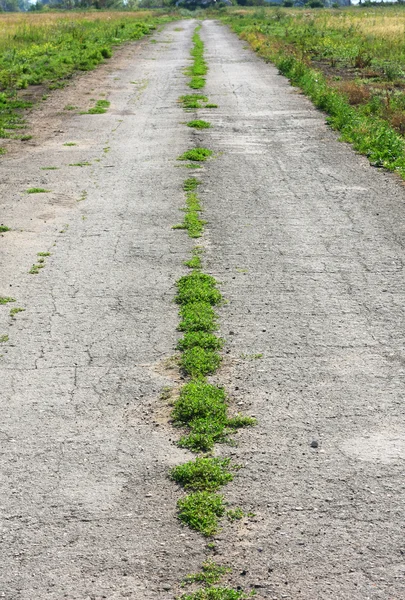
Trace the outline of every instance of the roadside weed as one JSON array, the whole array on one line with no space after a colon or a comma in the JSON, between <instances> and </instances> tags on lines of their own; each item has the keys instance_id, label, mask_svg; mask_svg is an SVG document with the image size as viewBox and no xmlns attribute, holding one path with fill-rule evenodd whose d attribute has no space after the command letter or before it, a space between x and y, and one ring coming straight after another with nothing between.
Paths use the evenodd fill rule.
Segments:
<instances>
[{"instance_id":1,"label":"roadside weed","mask_svg":"<svg viewBox=\"0 0 405 600\"><path fill-rule=\"evenodd\" d=\"M106 113L110 105L110 102L102 99L97 101L95 106L89 109L89 110L81 114L102 114Z\"/></svg>"}]
</instances>

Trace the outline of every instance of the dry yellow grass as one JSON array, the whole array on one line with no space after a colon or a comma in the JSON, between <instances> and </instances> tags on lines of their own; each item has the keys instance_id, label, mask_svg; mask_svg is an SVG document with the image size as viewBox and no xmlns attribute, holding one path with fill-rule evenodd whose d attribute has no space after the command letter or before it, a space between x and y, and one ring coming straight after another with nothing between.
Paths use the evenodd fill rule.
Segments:
<instances>
[{"instance_id":1,"label":"dry yellow grass","mask_svg":"<svg viewBox=\"0 0 405 600\"><path fill-rule=\"evenodd\" d=\"M0 13L0 51L6 50L15 45L21 40L28 36L35 37L35 30L40 28L42 32L54 27L55 23L59 23L63 22L68 23L78 21L108 21L120 19L130 19L143 20L148 18L152 15L151 11L127 12L129 11L77 12L72 11L68 12L16 13Z\"/></svg>"}]
</instances>

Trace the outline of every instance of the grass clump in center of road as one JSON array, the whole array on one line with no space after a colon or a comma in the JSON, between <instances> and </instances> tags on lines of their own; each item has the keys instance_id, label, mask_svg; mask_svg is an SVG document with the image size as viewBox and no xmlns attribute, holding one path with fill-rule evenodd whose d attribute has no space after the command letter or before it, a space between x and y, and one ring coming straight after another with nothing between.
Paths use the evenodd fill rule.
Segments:
<instances>
[{"instance_id":1,"label":"grass clump in center of road","mask_svg":"<svg viewBox=\"0 0 405 600\"><path fill-rule=\"evenodd\" d=\"M173 226L173 229L186 229L190 238L197 238L201 236L204 227L205 221L200 218L199 214L202 209L198 197L194 191L187 191L186 202L185 215L183 223ZM185 190L191 190L196 188L199 183L197 179L193 178L189 178L184 182L183 186Z\"/></svg>"},{"instance_id":2,"label":"grass clump in center of road","mask_svg":"<svg viewBox=\"0 0 405 600\"><path fill-rule=\"evenodd\" d=\"M222 388L209 384L203 379L199 379L190 382L183 387L179 397L176 401L171 415L174 423L179 426L186 426L190 429L190 433L179 440L180 447L186 447L195 452L206 452L212 450L215 442L225 442L231 430L242 427L256 424L255 418L238 415L230 419L227 414L227 405L225 392Z\"/></svg>"},{"instance_id":3,"label":"grass clump in center of road","mask_svg":"<svg viewBox=\"0 0 405 600\"><path fill-rule=\"evenodd\" d=\"M203 348L196 346L183 351L180 361L180 365L185 374L191 377L196 378L210 374L213 374L219 367L221 363L221 356L215 350Z\"/></svg>"},{"instance_id":4,"label":"grass clump in center of road","mask_svg":"<svg viewBox=\"0 0 405 600\"><path fill-rule=\"evenodd\" d=\"M231 569L223 566L219 565L212 560L208 559L202 566L202 571L198 573L188 575L183 579L183 584L190 584L195 582L199 582L210 585L214 584L219 582L222 577L226 574L231 572Z\"/></svg>"},{"instance_id":5,"label":"grass clump in center of road","mask_svg":"<svg viewBox=\"0 0 405 600\"><path fill-rule=\"evenodd\" d=\"M48 193L51 191L43 188L32 187L34 188L29 188L27 191L28 194L47 193Z\"/></svg>"},{"instance_id":6,"label":"grass clump in center of road","mask_svg":"<svg viewBox=\"0 0 405 600\"><path fill-rule=\"evenodd\" d=\"M189 87L193 89L200 89L204 87L206 82L205 78L199 76L195 76L194 78L193 76L188 84Z\"/></svg>"},{"instance_id":7,"label":"grass clump in center of road","mask_svg":"<svg viewBox=\"0 0 405 600\"><path fill-rule=\"evenodd\" d=\"M206 302L212 305L218 304L222 300L222 296L220 292L216 287L216 279L210 275L196 271L193 272L180 278L176 284L178 291L175 300L178 304L184 305L189 303L198 302Z\"/></svg>"},{"instance_id":8,"label":"grass clump in center of road","mask_svg":"<svg viewBox=\"0 0 405 600\"><path fill-rule=\"evenodd\" d=\"M181 521L192 529L198 531L207 537L213 536L218 530L219 520L225 513L225 506L224 499L222 495L205 491L199 491L191 494L179 500L177 504L179 511L178 516Z\"/></svg>"},{"instance_id":9,"label":"grass clump in center of road","mask_svg":"<svg viewBox=\"0 0 405 600\"><path fill-rule=\"evenodd\" d=\"M12 297L0 297L0 305L16 301L16 299Z\"/></svg>"},{"instance_id":10,"label":"grass clump in center of road","mask_svg":"<svg viewBox=\"0 0 405 600\"><path fill-rule=\"evenodd\" d=\"M186 489L197 491L206 491L213 492L233 480L233 475L229 470L230 458L197 457L196 459L175 467L170 471L170 477L180 485Z\"/></svg>"},{"instance_id":11,"label":"grass clump in center of road","mask_svg":"<svg viewBox=\"0 0 405 600\"><path fill-rule=\"evenodd\" d=\"M254 596L254 592L253 591L249 594L244 593L243 591L235 590L230 588L218 587L210 587L208 588L200 589L196 591L189 594L187 593L182 595L179 600L246 600Z\"/></svg>"},{"instance_id":12,"label":"grass clump in center of road","mask_svg":"<svg viewBox=\"0 0 405 600\"><path fill-rule=\"evenodd\" d=\"M223 346L224 340L211 333L200 331L191 331L186 333L182 339L180 339L177 345L177 349L182 350L193 348L198 346L202 348L214 350L220 350Z\"/></svg>"},{"instance_id":13,"label":"grass clump in center of road","mask_svg":"<svg viewBox=\"0 0 405 600\"><path fill-rule=\"evenodd\" d=\"M198 179L194 177L190 177L184 181L183 186L184 191L189 192L193 191L197 188L200 183Z\"/></svg>"},{"instance_id":14,"label":"grass clump in center of road","mask_svg":"<svg viewBox=\"0 0 405 600\"><path fill-rule=\"evenodd\" d=\"M198 129L203 129L212 127L210 126L212 125L208 122L204 120L198 119L194 120L192 120L187 123L187 126L190 127Z\"/></svg>"},{"instance_id":15,"label":"grass clump in center of road","mask_svg":"<svg viewBox=\"0 0 405 600\"><path fill-rule=\"evenodd\" d=\"M183 263L191 269L198 270L202 268L201 254L203 253L203 248L196 246L192 251L192 255L191 259L188 260Z\"/></svg>"},{"instance_id":16,"label":"grass clump in center of road","mask_svg":"<svg viewBox=\"0 0 405 600\"><path fill-rule=\"evenodd\" d=\"M185 152L176 159L182 161L187 161L187 160L199 162L201 161L205 161L213 155L213 151L203 147L198 147L189 150Z\"/></svg>"},{"instance_id":17,"label":"grass clump in center of road","mask_svg":"<svg viewBox=\"0 0 405 600\"><path fill-rule=\"evenodd\" d=\"M179 100L183 105L183 109L194 109L203 108L202 103L208 103L208 97L204 95L198 94L190 94L188 95L184 95L179 98Z\"/></svg>"},{"instance_id":18,"label":"grass clump in center of road","mask_svg":"<svg viewBox=\"0 0 405 600\"><path fill-rule=\"evenodd\" d=\"M217 317L215 312L210 304L206 302L194 302L182 306L180 310L181 321L179 325L179 331L200 331L211 332L217 330Z\"/></svg>"}]
</instances>

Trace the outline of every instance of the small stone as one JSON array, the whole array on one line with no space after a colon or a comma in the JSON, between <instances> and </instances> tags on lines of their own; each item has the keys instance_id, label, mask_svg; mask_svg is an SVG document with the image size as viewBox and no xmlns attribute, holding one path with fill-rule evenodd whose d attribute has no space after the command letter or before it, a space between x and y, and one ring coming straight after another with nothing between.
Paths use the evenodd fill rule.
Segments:
<instances>
[{"instance_id":1,"label":"small stone","mask_svg":"<svg viewBox=\"0 0 405 600\"><path fill-rule=\"evenodd\" d=\"M163 590L168 591L171 589L171 585L167 584L165 584L161 587L163 587Z\"/></svg>"},{"instance_id":2,"label":"small stone","mask_svg":"<svg viewBox=\"0 0 405 600\"><path fill-rule=\"evenodd\" d=\"M313 448L318 448L319 444L317 440L312 440L311 444L309 445Z\"/></svg>"}]
</instances>

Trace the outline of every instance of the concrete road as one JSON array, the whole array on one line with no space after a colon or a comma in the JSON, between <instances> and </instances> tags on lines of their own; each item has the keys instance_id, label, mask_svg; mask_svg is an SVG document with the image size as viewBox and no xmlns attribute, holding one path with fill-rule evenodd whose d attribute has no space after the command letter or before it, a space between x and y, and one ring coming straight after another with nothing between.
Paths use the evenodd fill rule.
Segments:
<instances>
[{"instance_id":1,"label":"concrete road","mask_svg":"<svg viewBox=\"0 0 405 600\"><path fill-rule=\"evenodd\" d=\"M8 600L173 599L182 576L199 569L206 555L204 539L177 524L175 504L180 492L167 478L168 468L192 456L177 447L159 392L178 378L165 368L165 360L174 354L178 316L173 300L175 280L183 274L191 245L184 232L172 231L184 202L182 183L188 172L175 166L177 155L198 144L214 150L217 156L201 169L201 194L208 223L204 237L206 270L217 276L228 303L221 308L221 332L227 341L223 367L214 379L227 387L233 407L258 417L258 427L238 433L236 447L221 446L219 451L245 466L225 491L227 499L257 516L225 526L217 541L216 561L232 566L231 585L257 589L257 599L399 600L405 597L403 520L405 437L403 398L404 365L403 250L405 192L399 179L373 168L328 130L320 113L272 67L263 63L220 23L204 21L202 31L208 63L207 94L220 108L197 113L214 127L197 135L184 125L186 117L176 99L188 90L182 70L188 65L194 21L169 25L151 41L133 45L103 73L86 75L90 94L92 77L98 77L98 92L104 89L112 105L106 114L66 116L61 130L41 143L0 162L2 218L13 229L0 239L1 250L7 258L1 266L0 295L16 297L16 302L0 306L0 335L10 336L1 346L0 506L1 510L0 597ZM38 252L51 252L38 275L27 274ZM52 190L45 194L23 194L32 185ZM26 309L12 318L7 315L14 305ZM68 166L87 161L91 166Z\"/></svg>"}]
</instances>

